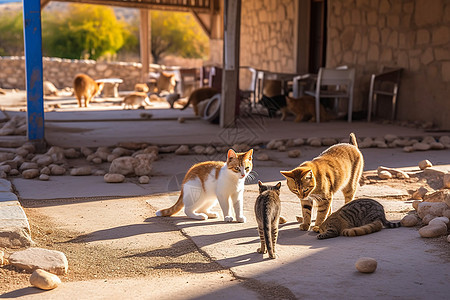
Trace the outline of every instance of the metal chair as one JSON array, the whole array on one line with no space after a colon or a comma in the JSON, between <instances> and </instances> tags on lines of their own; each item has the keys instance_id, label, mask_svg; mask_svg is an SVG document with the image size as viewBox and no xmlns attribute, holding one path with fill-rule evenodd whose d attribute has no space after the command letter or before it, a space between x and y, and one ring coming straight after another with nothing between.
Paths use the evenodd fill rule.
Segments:
<instances>
[{"instance_id":1,"label":"metal chair","mask_svg":"<svg viewBox=\"0 0 450 300\"><path fill-rule=\"evenodd\" d=\"M382 72L377 74L372 74L371 77L369 93L368 110L368 122L371 121L373 105L376 110L377 95L380 95L392 97L392 107L391 120L394 120L396 115L396 103L397 101L401 75L403 69L401 68L383 67Z\"/></svg>"},{"instance_id":2,"label":"metal chair","mask_svg":"<svg viewBox=\"0 0 450 300\"><path fill-rule=\"evenodd\" d=\"M181 92L182 97L184 97L189 94L193 90L197 88L198 88L200 79L199 69L195 68L182 68L179 70L181 89L180 94Z\"/></svg>"},{"instance_id":3,"label":"metal chair","mask_svg":"<svg viewBox=\"0 0 450 300\"><path fill-rule=\"evenodd\" d=\"M348 122L352 121L353 92L354 86L355 72L355 68L345 69L340 69L320 68L317 78L316 87L314 91L305 91L305 94L315 97L316 122L320 123L320 98L335 98L335 108L337 108L337 101L341 98L348 98L349 101L348 106Z\"/></svg>"},{"instance_id":4,"label":"metal chair","mask_svg":"<svg viewBox=\"0 0 450 300\"><path fill-rule=\"evenodd\" d=\"M257 72L254 68L250 67L248 67L242 66L244 67L240 67L242 71L251 73L250 82L247 87L239 89L239 92L241 99L248 99L250 107L255 106L257 97L256 95L257 79Z\"/></svg>"}]
</instances>

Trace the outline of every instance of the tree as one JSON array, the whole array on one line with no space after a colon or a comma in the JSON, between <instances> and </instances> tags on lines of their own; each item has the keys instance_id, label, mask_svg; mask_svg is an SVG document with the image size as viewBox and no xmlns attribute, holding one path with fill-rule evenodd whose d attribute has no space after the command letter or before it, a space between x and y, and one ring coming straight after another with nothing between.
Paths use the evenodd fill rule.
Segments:
<instances>
[{"instance_id":1,"label":"tree","mask_svg":"<svg viewBox=\"0 0 450 300\"><path fill-rule=\"evenodd\" d=\"M14 13L9 12L0 15L0 56L9 55L24 55L23 32L23 28L22 13L18 12Z\"/></svg>"},{"instance_id":2,"label":"tree","mask_svg":"<svg viewBox=\"0 0 450 300\"><path fill-rule=\"evenodd\" d=\"M104 55L110 54L114 54L124 45L124 39L127 34L124 29L126 25L116 19L113 9L105 6L87 5L79 5L69 4L67 11L61 14L45 14L43 18L45 22L43 22L43 52L49 56L71 58L87 58L96 59Z\"/></svg>"}]
</instances>

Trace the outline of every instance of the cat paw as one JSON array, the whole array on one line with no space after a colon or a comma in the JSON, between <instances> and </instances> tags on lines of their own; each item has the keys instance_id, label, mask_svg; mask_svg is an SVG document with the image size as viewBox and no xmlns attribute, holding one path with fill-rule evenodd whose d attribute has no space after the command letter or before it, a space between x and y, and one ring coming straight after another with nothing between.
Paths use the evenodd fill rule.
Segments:
<instances>
[{"instance_id":1,"label":"cat paw","mask_svg":"<svg viewBox=\"0 0 450 300\"><path fill-rule=\"evenodd\" d=\"M269 252L269 258L271 259L275 259L279 257L278 254L274 253L270 254Z\"/></svg>"},{"instance_id":2,"label":"cat paw","mask_svg":"<svg viewBox=\"0 0 450 300\"><path fill-rule=\"evenodd\" d=\"M301 229L299 230L305 231L309 230L310 224L300 224L299 228Z\"/></svg>"},{"instance_id":3,"label":"cat paw","mask_svg":"<svg viewBox=\"0 0 450 300\"><path fill-rule=\"evenodd\" d=\"M210 212L206 213L209 219L210 218L218 218L219 216L219 214L214 212Z\"/></svg>"},{"instance_id":4,"label":"cat paw","mask_svg":"<svg viewBox=\"0 0 450 300\"><path fill-rule=\"evenodd\" d=\"M263 254L267 253L267 250L266 249L262 250L260 249L262 248L258 248L257 251L257 253Z\"/></svg>"},{"instance_id":5,"label":"cat paw","mask_svg":"<svg viewBox=\"0 0 450 300\"><path fill-rule=\"evenodd\" d=\"M233 222L233 220L234 220L232 216L225 216L224 219L225 222Z\"/></svg>"},{"instance_id":6,"label":"cat paw","mask_svg":"<svg viewBox=\"0 0 450 300\"><path fill-rule=\"evenodd\" d=\"M304 220L303 217L299 216L296 216L296 219L298 223L302 224Z\"/></svg>"},{"instance_id":7,"label":"cat paw","mask_svg":"<svg viewBox=\"0 0 450 300\"><path fill-rule=\"evenodd\" d=\"M246 221L246 217L244 216L239 216L238 218L237 216L237 221L241 223L245 223Z\"/></svg>"},{"instance_id":8,"label":"cat paw","mask_svg":"<svg viewBox=\"0 0 450 300\"><path fill-rule=\"evenodd\" d=\"M317 237L319 240L326 239L327 238L326 234L319 234Z\"/></svg>"},{"instance_id":9,"label":"cat paw","mask_svg":"<svg viewBox=\"0 0 450 300\"><path fill-rule=\"evenodd\" d=\"M285 217L281 216L280 216L279 220L279 224L284 224L288 221L287 220Z\"/></svg>"},{"instance_id":10,"label":"cat paw","mask_svg":"<svg viewBox=\"0 0 450 300\"><path fill-rule=\"evenodd\" d=\"M313 231L318 233L319 231L319 226L316 225L315 227L314 225L312 229Z\"/></svg>"}]
</instances>

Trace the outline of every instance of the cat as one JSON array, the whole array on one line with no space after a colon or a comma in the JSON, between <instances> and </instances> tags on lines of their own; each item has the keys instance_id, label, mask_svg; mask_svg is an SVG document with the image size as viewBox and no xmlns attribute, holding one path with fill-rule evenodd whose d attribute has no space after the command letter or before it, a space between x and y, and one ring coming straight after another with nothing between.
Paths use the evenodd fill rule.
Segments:
<instances>
[{"instance_id":1,"label":"cat","mask_svg":"<svg viewBox=\"0 0 450 300\"><path fill-rule=\"evenodd\" d=\"M188 99L188 101L185 105L181 110L183 110L187 108L190 104L192 104L195 116L199 116L199 113L198 104L203 101L209 99L220 92L217 89L209 87L202 87L197 89L192 92Z\"/></svg>"},{"instance_id":2,"label":"cat","mask_svg":"<svg viewBox=\"0 0 450 300\"><path fill-rule=\"evenodd\" d=\"M189 169L183 180L180 195L177 202L172 207L155 212L157 216L170 216L177 213L184 207L185 214L189 217L194 219L205 220L209 218L217 218L219 214L209 211L218 201L223 213L225 222L230 222L234 221L230 204L230 199L234 209L237 222L246 222L246 218L243 214L243 197L245 180L252 170L253 149L243 153L236 153L233 149L229 149L227 155L227 161L209 161L196 164Z\"/></svg>"},{"instance_id":3,"label":"cat","mask_svg":"<svg viewBox=\"0 0 450 300\"><path fill-rule=\"evenodd\" d=\"M130 108L133 109L136 104L138 107L145 106L145 104L150 105L151 105L150 101L146 93L142 92L134 92L124 97L123 101L123 105L124 109Z\"/></svg>"},{"instance_id":4,"label":"cat","mask_svg":"<svg viewBox=\"0 0 450 300\"><path fill-rule=\"evenodd\" d=\"M400 222L395 222L395 223L387 221L383 206L375 200L365 198L351 201L332 214L320 225L318 239L324 239L336 237L340 235L345 236L358 236L368 234L379 231L385 226L389 228L396 228L401 226Z\"/></svg>"},{"instance_id":5,"label":"cat","mask_svg":"<svg viewBox=\"0 0 450 300\"><path fill-rule=\"evenodd\" d=\"M261 245L257 250L257 252L262 254L268 252L270 258L275 259L276 257L276 245L278 234L278 226L280 222L281 202L279 197L280 193L281 182L279 182L274 186L263 185L261 181L258 181L259 189L259 195L256 200L254 209L257 222Z\"/></svg>"},{"instance_id":6,"label":"cat","mask_svg":"<svg viewBox=\"0 0 450 300\"><path fill-rule=\"evenodd\" d=\"M174 105L180 98L180 94L178 93L172 93L164 96L166 100L169 104L171 109L175 108L174 107Z\"/></svg>"},{"instance_id":7,"label":"cat","mask_svg":"<svg viewBox=\"0 0 450 300\"><path fill-rule=\"evenodd\" d=\"M317 216L313 230L318 233L319 227L331 211L331 204L333 195L342 188L346 203L350 202L354 197L364 166L364 159L358 147L355 135L351 132L350 137L350 144L343 143L334 145L324 151L317 157L310 161L306 161L297 167L290 171L283 171L279 172L287 179L287 184L291 192L297 195L301 202L302 207L303 223L299 225L301 230L308 230L310 226L313 200L318 204Z\"/></svg>"},{"instance_id":8,"label":"cat","mask_svg":"<svg viewBox=\"0 0 450 300\"><path fill-rule=\"evenodd\" d=\"M161 72L159 77L156 80L156 85L157 93L162 93L160 92L166 91L170 93L174 93L176 84L175 74L169 73Z\"/></svg>"},{"instance_id":9,"label":"cat","mask_svg":"<svg viewBox=\"0 0 450 300\"><path fill-rule=\"evenodd\" d=\"M74 80L74 93L77 99L79 107L82 107L82 102L81 100L84 96L84 107L88 107L91 100L95 96L103 90L104 83L98 83L92 79L92 78L85 74L77 74Z\"/></svg>"},{"instance_id":10,"label":"cat","mask_svg":"<svg viewBox=\"0 0 450 300\"><path fill-rule=\"evenodd\" d=\"M147 84L145 83L137 83L136 85L135 83L134 91L139 92L147 93L149 92L149 88Z\"/></svg>"}]
</instances>

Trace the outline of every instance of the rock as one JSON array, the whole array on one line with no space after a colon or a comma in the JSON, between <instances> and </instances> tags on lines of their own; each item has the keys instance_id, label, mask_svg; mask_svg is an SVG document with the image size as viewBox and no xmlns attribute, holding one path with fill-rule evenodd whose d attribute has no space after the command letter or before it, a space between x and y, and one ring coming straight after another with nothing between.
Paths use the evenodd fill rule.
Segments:
<instances>
[{"instance_id":1,"label":"rock","mask_svg":"<svg viewBox=\"0 0 450 300\"><path fill-rule=\"evenodd\" d=\"M442 136L439 138L439 142L445 145L446 144L450 144L450 136Z\"/></svg>"},{"instance_id":2,"label":"rock","mask_svg":"<svg viewBox=\"0 0 450 300\"><path fill-rule=\"evenodd\" d=\"M361 148L368 148L372 147L372 146L374 142L372 138L368 137L367 137L363 139L361 143L358 144L358 147Z\"/></svg>"},{"instance_id":3,"label":"rock","mask_svg":"<svg viewBox=\"0 0 450 300\"><path fill-rule=\"evenodd\" d=\"M64 175L66 173L66 169L63 167L58 165L54 165L50 167L51 175Z\"/></svg>"},{"instance_id":4,"label":"rock","mask_svg":"<svg viewBox=\"0 0 450 300\"><path fill-rule=\"evenodd\" d=\"M368 257L364 257L360 258L356 261L355 266L358 271L362 273L372 273L376 270L377 266L377 262L375 259Z\"/></svg>"},{"instance_id":5,"label":"rock","mask_svg":"<svg viewBox=\"0 0 450 300\"><path fill-rule=\"evenodd\" d=\"M446 204L442 202L430 202L427 201L419 203L417 211L419 217L422 219L428 214L430 214L436 216L442 216L443 212L448 208L447 204Z\"/></svg>"},{"instance_id":6,"label":"rock","mask_svg":"<svg viewBox=\"0 0 450 300\"><path fill-rule=\"evenodd\" d=\"M31 162L25 162L23 163L22 163L19 169L21 171L22 171L30 169L37 169L38 167L39 166L35 163Z\"/></svg>"},{"instance_id":7,"label":"rock","mask_svg":"<svg viewBox=\"0 0 450 300\"><path fill-rule=\"evenodd\" d=\"M0 247L9 248L16 248L29 247L34 244L31 238L29 228L15 226L13 227L0 227Z\"/></svg>"},{"instance_id":8,"label":"rock","mask_svg":"<svg viewBox=\"0 0 450 300\"><path fill-rule=\"evenodd\" d=\"M430 224L428 223L435 218L437 217L431 214L428 214L426 215L422 218L422 224L426 225Z\"/></svg>"},{"instance_id":9,"label":"rock","mask_svg":"<svg viewBox=\"0 0 450 300\"><path fill-rule=\"evenodd\" d=\"M92 163L97 164L101 164L103 162L102 158L98 157L94 157L92 160Z\"/></svg>"},{"instance_id":10,"label":"rock","mask_svg":"<svg viewBox=\"0 0 450 300\"><path fill-rule=\"evenodd\" d=\"M317 138L310 138L312 139L308 139L308 144L311 146L316 147L320 147L322 146L322 142L321 139Z\"/></svg>"},{"instance_id":11,"label":"rock","mask_svg":"<svg viewBox=\"0 0 450 300\"><path fill-rule=\"evenodd\" d=\"M415 214L409 214L411 215L406 215L401 221L401 225L405 227L411 227L416 226L419 222L420 221L419 217Z\"/></svg>"},{"instance_id":12,"label":"rock","mask_svg":"<svg viewBox=\"0 0 450 300\"><path fill-rule=\"evenodd\" d=\"M175 152L176 155L185 155L189 154L189 147L186 145L181 145Z\"/></svg>"},{"instance_id":13,"label":"rock","mask_svg":"<svg viewBox=\"0 0 450 300\"><path fill-rule=\"evenodd\" d=\"M185 118L181 117L178 118L178 123L184 123L185 122Z\"/></svg>"},{"instance_id":14,"label":"rock","mask_svg":"<svg viewBox=\"0 0 450 300\"><path fill-rule=\"evenodd\" d=\"M156 158L155 154L151 153L152 154L140 154L135 157L134 170L134 174L138 176L150 175L152 168L152 163Z\"/></svg>"},{"instance_id":15,"label":"rock","mask_svg":"<svg viewBox=\"0 0 450 300\"><path fill-rule=\"evenodd\" d=\"M443 188L445 188L450 189L450 174L444 174L443 179Z\"/></svg>"},{"instance_id":16,"label":"rock","mask_svg":"<svg viewBox=\"0 0 450 300\"><path fill-rule=\"evenodd\" d=\"M268 161L270 159L268 155L264 153L261 153L255 156L255 158L256 160L261 161Z\"/></svg>"},{"instance_id":17,"label":"rock","mask_svg":"<svg viewBox=\"0 0 450 300\"><path fill-rule=\"evenodd\" d=\"M42 174L39 176L39 180L44 181L48 181L50 177L48 177L50 176L46 174Z\"/></svg>"},{"instance_id":18,"label":"rock","mask_svg":"<svg viewBox=\"0 0 450 300\"><path fill-rule=\"evenodd\" d=\"M11 166L7 165L4 165L0 166L0 171L2 171L6 173L9 173L11 170L12 169Z\"/></svg>"},{"instance_id":19,"label":"rock","mask_svg":"<svg viewBox=\"0 0 450 300\"><path fill-rule=\"evenodd\" d=\"M434 143L436 142L435 138L431 136L426 136L422 139L421 143L425 143L429 144Z\"/></svg>"},{"instance_id":20,"label":"rock","mask_svg":"<svg viewBox=\"0 0 450 300\"><path fill-rule=\"evenodd\" d=\"M424 201L431 202L444 202L448 204L450 207L450 190L446 189L443 189L430 194L428 194L425 196L424 197Z\"/></svg>"},{"instance_id":21,"label":"rock","mask_svg":"<svg viewBox=\"0 0 450 300\"><path fill-rule=\"evenodd\" d=\"M430 167L423 170L423 174L425 175L432 176L436 176L440 177L448 173L445 171L440 170L434 167Z\"/></svg>"},{"instance_id":22,"label":"rock","mask_svg":"<svg viewBox=\"0 0 450 300\"><path fill-rule=\"evenodd\" d=\"M295 146L294 141L291 139L290 139L286 141L285 146L288 148Z\"/></svg>"},{"instance_id":23,"label":"rock","mask_svg":"<svg viewBox=\"0 0 450 300\"><path fill-rule=\"evenodd\" d=\"M20 172L16 169L11 169L11 171L9 173L10 176L16 176L20 174Z\"/></svg>"},{"instance_id":24,"label":"rock","mask_svg":"<svg viewBox=\"0 0 450 300\"><path fill-rule=\"evenodd\" d=\"M278 149L278 148L284 144L283 141L279 140L272 140L267 144L266 148L270 150Z\"/></svg>"},{"instance_id":25,"label":"rock","mask_svg":"<svg viewBox=\"0 0 450 300\"><path fill-rule=\"evenodd\" d=\"M149 178L148 176L140 176L139 179L139 183L142 184L148 184L150 179Z\"/></svg>"},{"instance_id":26,"label":"rock","mask_svg":"<svg viewBox=\"0 0 450 300\"><path fill-rule=\"evenodd\" d=\"M116 157L125 156L130 156L134 153L132 152L134 151L120 147L117 147L112 150L111 154L118 156Z\"/></svg>"},{"instance_id":27,"label":"rock","mask_svg":"<svg viewBox=\"0 0 450 300\"><path fill-rule=\"evenodd\" d=\"M40 173L39 169L29 169L22 172L22 177L25 179L32 179L37 177L41 174Z\"/></svg>"},{"instance_id":28,"label":"rock","mask_svg":"<svg viewBox=\"0 0 450 300\"><path fill-rule=\"evenodd\" d=\"M384 139L387 140L385 141L389 143L393 142L393 141L398 139L398 136L392 134L388 134L384 136Z\"/></svg>"},{"instance_id":29,"label":"rock","mask_svg":"<svg viewBox=\"0 0 450 300\"><path fill-rule=\"evenodd\" d=\"M431 149L431 146L429 144L425 143L416 143L412 145L413 149L419 151L426 151Z\"/></svg>"},{"instance_id":30,"label":"rock","mask_svg":"<svg viewBox=\"0 0 450 300\"><path fill-rule=\"evenodd\" d=\"M450 235L448 235L447 238L447 242L449 242L450 244Z\"/></svg>"},{"instance_id":31,"label":"rock","mask_svg":"<svg viewBox=\"0 0 450 300\"><path fill-rule=\"evenodd\" d=\"M144 148L144 149L136 151L130 156L134 157L141 154L153 154L155 158L156 159L159 152L159 148L156 146L148 146Z\"/></svg>"},{"instance_id":32,"label":"rock","mask_svg":"<svg viewBox=\"0 0 450 300\"><path fill-rule=\"evenodd\" d=\"M397 139L393 141L393 144L397 147L403 147L407 146L408 142L408 139Z\"/></svg>"},{"instance_id":33,"label":"rock","mask_svg":"<svg viewBox=\"0 0 450 300\"><path fill-rule=\"evenodd\" d=\"M97 157L96 154L93 153L93 154L88 155L86 158L86 159L88 162L92 162L93 159Z\"/></svg>"},{"instance_id":34,"label":"rock","mask_svg":"<svg viewBox=\"0 0 450 300\"><path fill-rule=\"evenodd\" d=\"M295 146L299 146L304 145L305 142L303 138L298 138L293 140L293 145Z\"/></svg>"},{"instance_id":35,"label":"rock","mask_svg":"<svg viewBox=\"0 0 450 300\"><path fill-rule=\"evenodd\" d=\"M58 251L39 248L28 248L28 249L20 251L15 252L10 255L9 260L10 264L18 268L26 271L31 272L37 269L42 269L51 273L59 275L63 275L67 273L68 267L68 262L66 257L63 252Z\"/></svg>"},{"instance_id":36,"label":"rock","mask_svg":"<svg viewBox=\"0 0 450 300\"><path fill-rule=\"evenodd\" d=\"M122 183L124 181L125 177L125 176L121 174L116 174L108 173L104 175L104 181L107 183Z\"/></svg>"},{"instance_id":37,"label":"rock","mask_svg":"<svg viewBox=\"0 0 450 300\"><path fill-rule=\"evenodd\" d=\"M194 146L193 149L194 153L198 155L204 154L204 152L206 148L204 146L198 145L196 146Z\"/></svg>"},{"instance_id":38,"label":"rock","mask_svg":"<svg viewBox=\"0 0 450 300\"><path fill-rule=\"evenodd\" d=\"M97 176L104 176L106 173L106 171L102 170L95 170L92 175Z\"/></svg>"},{"instance_id":39,"label":"rock","mask_svg":"<svg viewBox=\"0 0 450 300\"><path fill-rule=\"evenodd\" d=\"M288 151L288 157L292 158L296 158L301 156L301 151L299 150L292 150Z\"/></svg>"},{"instance_id":40,"label":"rock","mask_svg":"<svg viewBox=\"0 0 450 300\"><path fill-rule=\"evenodd\" d=\"M11 160L15 157L14 153L7 152L3 152L1 153L0 154L0 162Z\"/></svg>"},{"instance_id":41,"label":"rock","mask_svg":"<svg viewBox=\"0 0 450 300\"><path fill-rule=\"evenodd\" d=\"M109 154L107 158L107 161L110 162L111 162L115 159L121 156L114 154Z\"/></svg>"},{"instance_id":42,"label":"rock","mask_svg":"<svg viewBox=\"0 0 450 300\"><path fill-rule=\"evenodd\" d=\"M217 151L214 147L210 146L208 146L204 151L205 154L208 155L213 155L217 153Z\"/></svg>"},{"instance_id":43,"label":"rock","mask_svg":"<svg viewBox=\"0 0 450 300\"><path fill-rule=\"evenodd\" d=\"M85 176L90 175L92 174L92 170L90 166L84 166L82 167L74 168L71 170L70 171L70 175L73 176Z\"/></svg>"},{"instance_id":44,"label":"rock","mask_svg":"<svg viewBox=\"0 0 450 300\"><path fill-rule=\"evenodd\" d=\"M128 175L134 174L134 167L137 163L136 161L137 159L133 157L128 156L124 156L122 157L116 158L116 159L112 161L109 169L109 173L117 174Z\"/></svg>"},{"instance_id":45,"label":"rock","mask_svg":"<svg viewBox=\"0 0 450 300\"><path fill-rule=\"evenodd\" d=\"M174 145L170 145L172 146L168 146L159 148L159 152L162 153L171 153L175 152L178 148L180 146Z\"/></svg>"},{"instance_id":46,"label":"rock","mask_svg":"<svg viewBox=\"0 0 450 300\"><path fill-rule=\"evenodd\" d=\"M7 260L3 251L1 249L0 252L0 266L6 265L6 260Z\"/></svg>"},{"instance_id":47,"label":"rock","mask_svg":"<svg viewBox=\"0 0 450 300\"><path fill-rule=\"evenodd\" d=\"M382 149L388 148L388 146L385 142L379 141L375 141L374 144L377 148L384 148Z\"/></svg>"},{"instance_id":48,"label":"rock","mask_svg":"<svg viewBox=\"0 0 450 300\"><path fill-rule=\"evenodd\" d=\"M392 174L390 172L383 170L385 171L379 171L378 173L378 177L381 179L390 179L392 178Z\"/></svg>"},{"instance_id":49,"label":"rock","mask_svg":"<svg viewBox=\"0 0 450 300\"><path fill-rule=\"evenodd\" d=\"M438 237L443 235L447 233L447 227L445 223L441 222L433 225L428 225L423 227L419 229L419 233L421 237L430 238Z\"/></svg>"},{"instance_id":50,"label":"rock","mask_svg":"<svg viewBox=\"0 0 450 300\"><path fill-rule=\"evenodd\" d=\"M276 149L281 152L285 152L287 149L285 145L282 145Z\"/></svg>"},{"instance_id":51,"label":"rock","mask_svg":"<svg viewBox=\"0 0 450 300\"><path fill-rule=\"evenodd\" d=\"M65 158L67 158L71 159L80 157L81 153L75 149L73 148L67 148L69 149L64 149L63 151Z\"/></svg>"},{"instance_id":52,"label":"rock","mask_svg":"<svg viewBox=\"0 0 450 300\"><path fill-rule=\"evenodd\" d=\"M120 147L121 147L132 150L137 150L145 148L148 144L144 143L128 142L122 142L117 145Z\"/></svg>"},{"instance_id":53,"label":"rock","mask_svg":"<svg viewBox=\"0 0 450 300\"><path fill-rule=\"evenodd\" d=\"M334 138L323 138L321 141L322 145L325 146L331 146L338 143L338 141Z\"/></svg>"},{"instance_id":54,"label":"rock","mask_svg":"<svg viewBox=\"0 0 450 300\"><path fill-rule=\"evenodd\" d=\"M90 149L86 147L81 147L80 151L81 151L82 154L86 157L94 153L93 152L91 149Z\"/></svg>"},{"instance_id":55,"label":"rock","mask_svg":"<svg viewBox=\"0 0 450 300\"><path fill-rule=\"evenodd\" d=\"M46 96L56 96L58 94L58 90L52 82L48 81L44 81L43 84L43 94Z\"/></svg>"},{"instance_id":56,"label":"rock","mask_svg":"<svg viewBox=\"0 0 450 300\"><path fill-rule=\"evenodd\" d=\"M50 156L55 164L60 164L65 162L65 158L64 149L60 147L52 146L47 152L46 154Z\"/></svg>"},{"instance_id":57,"label":"rock","mask_svg":"<svg viewBox=\"0 0 450 300\"><path fill-rule=\"evenodd\" d=\"M450 208L445 210L444 210L442 214L442 216L450 219Z\"/></svg>"},{"instance_id":58,"label":"rock","mask_svg":"<svg viewBox=\"0 0 450 300\"><path fill-rule=\"evenodd\" d=\"M419 162L418 165L421 170L424 170L425 169L433 166L431 162L428 160L423 160Z\"/></svg>"},{"instance_id":59,"label":"rock","mask_svg":"<svg viewBox=\"0 0 450 300\"><path fill-rule=\"evenodd\" d=\"M379 173L382 171L387 171L393 175L394 176L401 179L405 179L409 178L409 175L405 172L397 169L384 167L383 166L379 166L377 169L378 174Z\"/></svg>"},{"instance_id":60,"label":"rock","mask_svg":"<svg viewBox=\"0 0 450 300\"><path fill-rule=\"evenodd\" d=\"M431 221L430 220L428 224L431 225L438 225L438 223L442 223L446 224L446 227L449 223L449 218L445 217L437 217L433 218Z\"/></svg>"},{"instance_id":61,"label":"rock","mask_svg":"<svg viewBox=\"0 0 450 300\"><path fill-rule=\"evenodd\" d=\"M403 149L404 152L411 153L409 152L413 152L416 150L411 146L405 146Z\"/></svg>"},{"instance_id":62,"label":"rock","mask_svg":"<svg viewBox=\"0 0 450 300\"><path fill-rule=\"evenodd\" d=\"M60 283L61 285L61 281L57 275L53 274L41 269L36 269L31 275L29 280L31 285L40 289L46 290L50 290L55 288L59 286Z\"/></svg>"},{"instance_id":63,"label":"rock","mask_svg":"<svg viewBox=\"0 0 450 300\"><path fill-rule=\"evenodd\" d=\"M411 199L416 200L422 200L425 195L428 191L429 190L424 187L422 187L420 188L412 194Z\"/></svg>"},{"instance_id":64,"label":"rock","mask_svg":"<svg viewBox=\"0 0 450 300\"><path fill-rule=\"evenodd\" d=\"M29 153L28 150L22 148L18 148L16 151L16 154L22 156L22 157L26 157Z\"/></svg>"},{"instance_id":65,"label":"rock","mask_svg":"<svg viewBox=\"0 0 450 300\"><path fill-rule=\"evenodd\" d=\"M442 150L446 148L447 147L443 144L439 142L434 142L430 144L431 149L434 150Z\"/></svg>"},{"instance_id":66,"label":"rock","mask_svg":"<svg viewBox=\"0 0 450 300\"><path fill-rule=\"evenodd\" d=\"M39 166L47 166L53 163L54 161L52 157L48 155L43 155L43 156L39 158L36 162Z\"/></svg>"}]
</instances>

